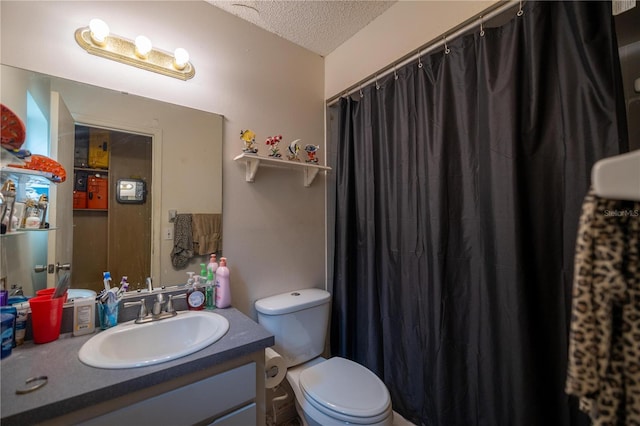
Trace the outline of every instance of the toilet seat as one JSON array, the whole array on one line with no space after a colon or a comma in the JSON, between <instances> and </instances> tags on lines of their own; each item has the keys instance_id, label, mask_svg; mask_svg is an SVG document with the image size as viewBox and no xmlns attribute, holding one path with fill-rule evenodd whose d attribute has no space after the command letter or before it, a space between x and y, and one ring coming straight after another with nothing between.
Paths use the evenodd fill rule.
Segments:
<instances>
[{"instance_id":1,"label":"toilet seat","mask_svg":"<svg viewBox=\"0 0 640 426\"><path fill-rule=\"evenodd\" d=\"M308 368L301 372L298 381L306 401L318 410L328 416L342 421L360 424L370 424L380 422L391 414L391 400L385 385L376 375L361 365L349 360L337 356Z\"/></svg>"}]
</instances>

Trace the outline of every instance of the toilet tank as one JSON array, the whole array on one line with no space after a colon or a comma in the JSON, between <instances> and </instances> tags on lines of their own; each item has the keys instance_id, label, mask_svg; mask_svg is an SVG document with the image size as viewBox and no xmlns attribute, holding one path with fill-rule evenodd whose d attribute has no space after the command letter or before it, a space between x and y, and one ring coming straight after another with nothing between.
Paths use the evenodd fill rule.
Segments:
<instances>
[{"instance_id":1,"label":"toilet tank","mask_svg":"<svg viewBox=\"0 0 640 426\"><path fill-rule=\"evenodd\" d=\"M288 367L298 365L321 355L324 350L330 310L330 294L326 291L318 289L304 289L269 297L256 301L255 305L258 315L258 322L275 337L275 344L273 349L283 357Z\"/></svg>"}]
</instances>

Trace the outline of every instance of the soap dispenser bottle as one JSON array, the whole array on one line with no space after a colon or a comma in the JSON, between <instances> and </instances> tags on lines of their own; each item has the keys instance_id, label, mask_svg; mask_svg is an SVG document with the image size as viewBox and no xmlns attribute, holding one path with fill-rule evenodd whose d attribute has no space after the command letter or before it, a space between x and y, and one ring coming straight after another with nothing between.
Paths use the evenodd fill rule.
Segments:
<instances>
[{"instance_id":1,"label":"soap dispenser bottle","mask_svg":"<svg viewBox=\"0 0 640 426\"><path fill-rule=\"evenodd\" d=\"M199 279L195 279L193 284L187 291L187 302L189 310L203 310L205 306L205 294L204 290L201 285ZM204 264L200 265L203 266Z\"/></svg>"},{"instance_id":2,"label":"soap dispenser bottle","mask_svg":"<svg viewBox=\"0 0 640 426\"><path fill-rule=\"evenodd\" d=\"M227 260L224 256L220 260L220 264L216 272L216 308L226 308L231 305L230 282L230 277L229 270L227 267Z\"/></svg>"}]
</instances>

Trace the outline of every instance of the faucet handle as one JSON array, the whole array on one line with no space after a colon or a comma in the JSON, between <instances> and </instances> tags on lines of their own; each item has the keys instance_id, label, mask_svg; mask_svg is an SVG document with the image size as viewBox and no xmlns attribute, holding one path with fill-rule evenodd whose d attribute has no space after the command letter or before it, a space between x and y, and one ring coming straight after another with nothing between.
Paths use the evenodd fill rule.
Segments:
<instances>
[{"instance_id":1,"label":"faucet handle","mask_svg":"<svg viewBox=\"0 0 640 426\"><path fill-rule=\"evenodd\" d=\"M176 296L174 295L170 295L168 296L168 300L166 306L166 312L171 313L175 312L175 309L173 305L173 299L181 299L185 298L186 300L186 293L184 293Z\"/></svg>"},{"instance_id":2,"label":"faucet handle","mask_svg":"<svg viewBox=\"0 0 640 426\"><path fill-rule=\"evenodd\" d=\"M140 320L144 319L148 314L148 309L147 311L146 303L144 298L143 298L138 301L132 302L124 302L123 307L126 308L133 306L140 306L140 308L137 319Z\"/></svg>"}]
</instances>

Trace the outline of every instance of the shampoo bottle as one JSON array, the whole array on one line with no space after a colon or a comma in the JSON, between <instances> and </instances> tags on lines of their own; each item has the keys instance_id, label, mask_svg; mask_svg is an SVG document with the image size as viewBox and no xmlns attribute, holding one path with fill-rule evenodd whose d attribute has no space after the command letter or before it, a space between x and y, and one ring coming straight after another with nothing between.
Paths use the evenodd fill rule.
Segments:
<instances>
[{"instance_id":1,"label":"shampoo bottle","mask_svg":"<svg viewBox=\"0 0 640 426\"><path fill-rule=\"evenodd\" d=\"M229 270L227 267L227 260L224 256L220 260L220 264L216 272L216 308L226 308L231 305L230 282L229 276L230 278Z\"/></svg>"}]
</instances>

